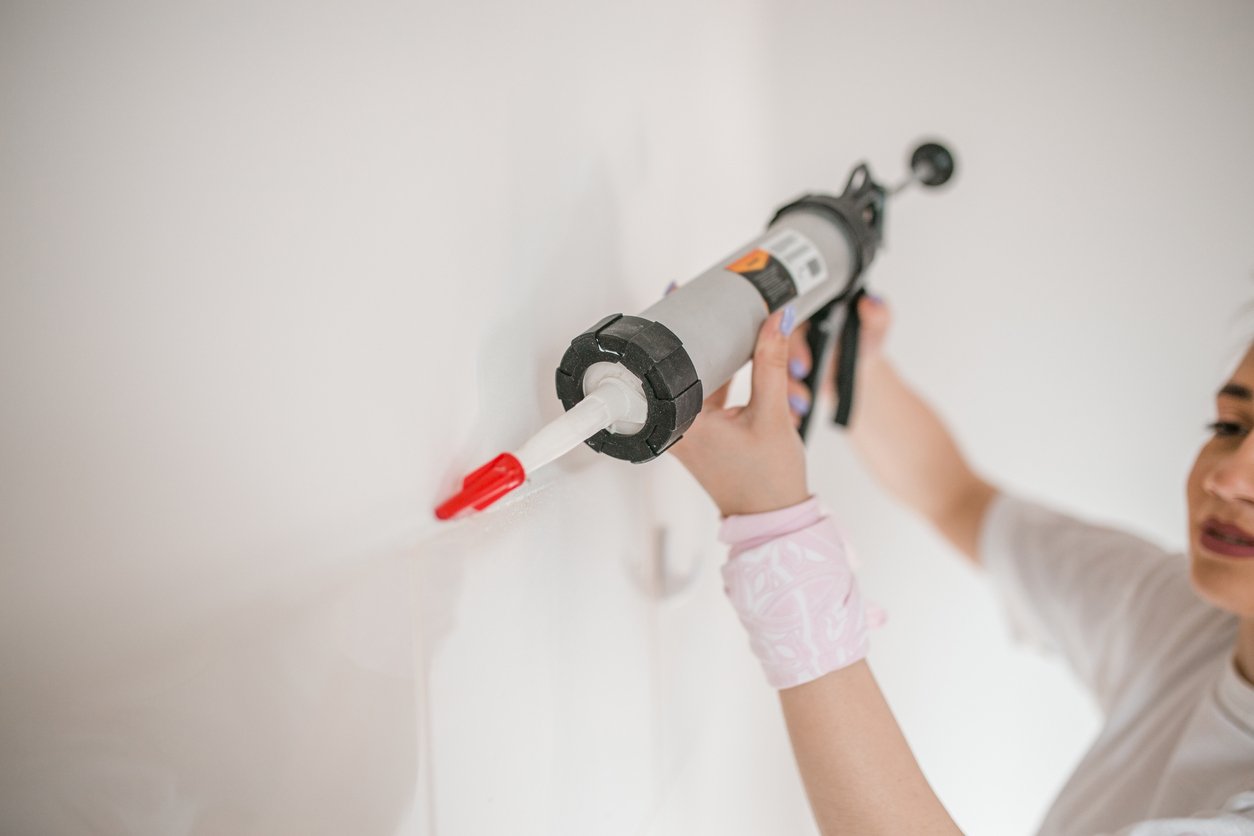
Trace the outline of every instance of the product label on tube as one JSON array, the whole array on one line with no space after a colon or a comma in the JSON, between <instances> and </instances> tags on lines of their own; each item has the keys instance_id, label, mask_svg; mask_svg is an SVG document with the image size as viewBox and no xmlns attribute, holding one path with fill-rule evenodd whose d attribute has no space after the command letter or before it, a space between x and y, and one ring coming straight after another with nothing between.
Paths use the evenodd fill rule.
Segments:
<instances>
[{"instance_id":1,"label":"product label on tube","mask_svg":"<svg viewBox=\"0 0 1254 836\"><path fill-rule=\"evenodd\" d=\"M827 276L824 260L816 245L799 232L786 229L766 240L760 247L782 262L789 273L796 288L797 295L802 295L825 280Z\"/></svg>"},{"instance_id":2,"label":"product label on tube","mask_svg":"<svg viewBox=\"0 0 1254 836\"><path fill-rule=\"evenodd\" d=\"M790 300L816 286L826 278L826 269L821 253L809 239L794 230L785 230L765 240L759 248L755 249L728 265L724 268L743 276L759 290L772 312Z\"/></svg>"}]
</instances>

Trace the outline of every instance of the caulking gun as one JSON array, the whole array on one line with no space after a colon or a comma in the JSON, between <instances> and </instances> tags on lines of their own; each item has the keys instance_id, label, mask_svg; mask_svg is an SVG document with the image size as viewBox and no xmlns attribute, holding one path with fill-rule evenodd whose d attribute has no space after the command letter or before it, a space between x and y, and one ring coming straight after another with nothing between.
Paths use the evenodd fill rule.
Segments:
<instances>
[{"instance_id":1,"label":"caulking gun","mask_svg":"<svg viewBox=\"0 0 1254 836\"><path fill-rule=\"evenodd\" d=\"M556 371L556 390L567 411L512 453L504 453L464 478L462 490L436 508L438 519L449 519L485 508L525 482L529 475L583 442L598 452L636 463L655 459L680 438L701 410L703 397L721 387L751 358L759 329L769 314L789 303L795 307L798 321L810 320L807 339L813 360L806 384L816 394L829 365L826 360L834 345L840 344L835 375L837 402L834 422L846 426L850 415L859 332L857 304L862 295L865 274L882 242L886 199L914 182L931 188L949 181L954 171L954 156L941 144L925 143L913 151L910 176L890 190L875 182L865 162L854 168L841 195L807 194L778 209L765 232L637 315L611 314L572 340ZM808 414L799 427L803 438L810 427Z\"/></svg>"}]
</instances>

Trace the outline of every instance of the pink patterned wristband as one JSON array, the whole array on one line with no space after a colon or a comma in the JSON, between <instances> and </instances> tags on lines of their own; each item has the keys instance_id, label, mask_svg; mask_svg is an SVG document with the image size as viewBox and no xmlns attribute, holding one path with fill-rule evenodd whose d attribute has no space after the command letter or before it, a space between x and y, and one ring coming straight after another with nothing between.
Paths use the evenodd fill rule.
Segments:
<instances>
[{"instance_id":1,"label":"pink patterned wristband","mask_svg":"<svg viewBox=\"0 0 1254 836\"><path fill-rule=\"evenodd\" d=\"M727 517L718 538L731 546L728 563L722 569L724 588L749 636L750 646L762 664L771 687L778 689L794 687L864 659L869 648L867 612L847 558L849 551L839 527L815 497L795 506L768 513Z\"/></svg>"}]
</instances>

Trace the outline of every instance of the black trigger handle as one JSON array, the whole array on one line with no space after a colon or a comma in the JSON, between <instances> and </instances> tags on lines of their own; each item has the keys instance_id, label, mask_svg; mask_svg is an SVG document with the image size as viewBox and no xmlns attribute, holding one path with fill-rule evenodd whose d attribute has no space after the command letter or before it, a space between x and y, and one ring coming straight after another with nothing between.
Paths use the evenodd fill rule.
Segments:
<instances>
[{"instance_id":1,"label":"black trigger handle","mask_svg":"<svg viewBox=\"0 0 1254 836\"><path fill-rule=\"evenodd\" d=\"M839 342L840 348L835 378L837 401L837 408L833 419L835 424L845 427L848 425L853 405L858 350L860 341L860 316L858 310L858 304L865 295L865 290L861 288L847 300L848 309L840 335Z\"/></svg>"}]
</instances>

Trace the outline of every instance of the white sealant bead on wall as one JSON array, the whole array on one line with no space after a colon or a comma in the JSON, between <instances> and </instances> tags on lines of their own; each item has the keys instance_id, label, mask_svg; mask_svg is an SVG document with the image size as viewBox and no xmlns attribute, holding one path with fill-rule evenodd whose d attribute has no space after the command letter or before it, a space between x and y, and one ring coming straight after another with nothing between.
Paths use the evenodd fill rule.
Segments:
<instances>
[{"instance_id":1,"label":"white sealant bead on wall","mask_svg":"<svg viewBox=\"0 0 1254 836\"><path fill-rule=\"evenodd\" d=\"M595 387L578 403L564 414L543 428L514 453L528 477L536 469L551 462L603 429L610 428L635 432L642 428L647 415L647 401L637 379L635 386L617 374L603 374L598 376ZM620 367L616 364L606 363L601 365Z\"/></svg>"}]
</instances>

